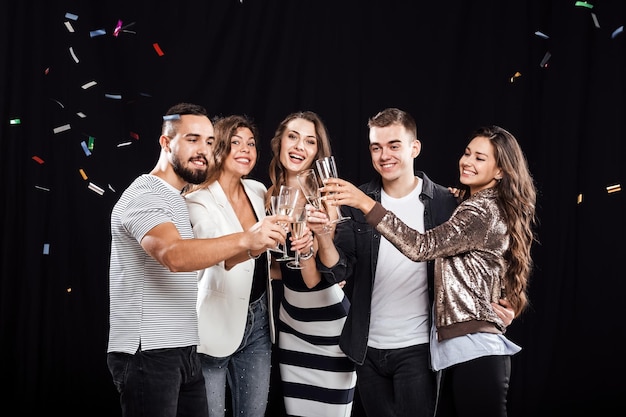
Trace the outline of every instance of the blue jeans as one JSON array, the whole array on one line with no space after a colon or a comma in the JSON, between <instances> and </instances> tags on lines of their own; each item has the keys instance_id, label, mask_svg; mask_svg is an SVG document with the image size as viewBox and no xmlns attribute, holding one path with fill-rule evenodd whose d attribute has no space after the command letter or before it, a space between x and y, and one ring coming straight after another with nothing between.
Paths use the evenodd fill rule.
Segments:
<instances>
[{"instance_id":1,"label":"blue jeans","mask_svg":"<svg viewBox=\"0 0 626 417\"><path fill-rule=\"evenodd\" d=\"M399 349L381 350L368 347L364 364L356 366L357 376L357 385L364 410L369 417L433 417L434 411L436 388L436 373L430 368L429 343L422 344Z\"/></svg>"},{"instance_id":2,"label":"blue jeans","mask_svg":"<svg viewBox=\"0 0 626 417\"><path fill-rule=\"evenodd\" d=\"M208 408L205 393L205 385L201 370L201 365L195 346L180 348L174 348L139 351L133 355L125 353L113 352L107 354L107 364L115 385L120 395L120 401L123 417L130 417L208 417Z\"/></svg>"},{"instance_id":3,"label":"blue jeans","mask_svg":"<svg viewBox=\"0 0 626 417\"><path fill-rule=\"evenodd\" d=\"M264 417L268 399L271 361L271 341L269 331L269 321L267 299L265 294L256 301L249 305L248 318L242 342L236 352L229 356L221 358L214 357L200 353L203 374L205 379L206 391L209 407L209 413L211 417L224 417L225 411L226 381L230 387L232 398L232 416Z\"/></svg>"}]
</instances>

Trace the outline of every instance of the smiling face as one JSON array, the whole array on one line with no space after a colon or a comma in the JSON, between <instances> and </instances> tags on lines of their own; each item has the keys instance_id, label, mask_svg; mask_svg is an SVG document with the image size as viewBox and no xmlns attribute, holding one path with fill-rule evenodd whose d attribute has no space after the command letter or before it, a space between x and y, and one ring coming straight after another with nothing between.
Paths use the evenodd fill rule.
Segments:
<instances>
[{"instance_id":1,"label":"smiling face","mask_svg":"<svg viewBox=\"0 0 626 417\"><path fill-rule=\"evenodd\" d=\"M212 145L214 141L214 131L213 126L209 118L205 116L195 115L182 115L179 121L176 125L174 136L161 135L161 140L165 150L169 152L168 157L174 171L183 181L193 184L198 184L205 180L208 172L212 167Z\"/></svg>"},{"instance_id":2,"label":"smiling face","mask_svg":"<svg viewBox=\"0 0 626 417\"><path fill-rule=\"evenodd\" d=\"M401 124L394 123L384 127L372 126L369 131L370 149L371 158L373 167L381 176L384 183L389 183L401 179L414 177L414 160L419 154L421 147L420 142L411 135Z\"/></svg>"},{"instance_id":3,"label":"smiling face","mask_svg":"<svg viewBox=\"0 0 626 417\"><path fill-rule=\"evenodd\" d=\"M311 167L316 157L318 150L318 141L314 123L305 119L297 118L289 121L281 137L280 146L280 161L284 168L286 176L294 176L303 170Z\"/></svg>"},{"instance_id":4,"label":"smiling face","mask_svg":"<svg viewBox=\"0 0 626 417\"><path fill-rule=\"evenodd\" d=\"M460 179L461 183L468 186L470 190L470 194L473 194L484 189L494 187L502 177L501 169L496 165L496 157L494 153L494 147L488 137L481 136L477 136L470 141L459 161Z\"/></svg>"},{"instance_id":5,"label":"smiling face","mask_svg":"<svg viewBox=\"0 0 626 417\"><path fill-rule=\"evenodd\" d=\"M254 167L257 161L257 153L256 140L251 130L246 127L238 127L230 138L230 151L225 160L222 169L225 172L238 177L243 177L249 174Z\"/></svg>"}]
</instances>

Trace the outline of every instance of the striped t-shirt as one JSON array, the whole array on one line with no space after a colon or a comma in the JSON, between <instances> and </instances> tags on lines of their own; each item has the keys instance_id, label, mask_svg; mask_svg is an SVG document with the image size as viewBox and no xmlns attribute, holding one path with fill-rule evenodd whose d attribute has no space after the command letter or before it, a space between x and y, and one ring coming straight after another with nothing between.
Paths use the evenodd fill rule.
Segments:
<instances>
[{"instance_id":1,"label":"striped t-shirt","mask_svg":"<svg viewBox=\"0 0 626 417\"><path fill-rule=\"evenodd\" d=\"M196 308L197 288L197 272L171 272L144 251L140 243L145 234L160 223L171 222L176 226L182 238L194 238L185 201L179 191L158 177L146 174L139 177L126 189L112 210L111 219L111 252L109 278L110 326L108 352L122 352L134 354L141 344L141 350L145 350L191 346L199 344Z\"/></svg>"}]
</instances>

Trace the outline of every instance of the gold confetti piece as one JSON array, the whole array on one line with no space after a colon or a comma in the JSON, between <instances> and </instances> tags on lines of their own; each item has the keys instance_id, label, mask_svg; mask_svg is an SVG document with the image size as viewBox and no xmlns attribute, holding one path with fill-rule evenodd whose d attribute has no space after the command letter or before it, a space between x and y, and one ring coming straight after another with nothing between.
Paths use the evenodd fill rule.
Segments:
<instances>
[{"instance_id":1,"label":"gold confetti piece","mask_svg":"<svg viewBox=\"0 0 626 417\"><path fill-rule=\"evenodd\" d=\"M520 72L516 72L510 79L510 82L513 83L517 78L521 77L522 74Z\"/></svg>"},{"instance_id":2,"label":"gold confetti piece","mask_svg":"<svg viewBox=\"0 0 626 417\"><path fill-rule=\"evenodd\" d=\"M70 287L69 286L66 290L67 293L71 293L72 292L72 288Z\"/></svg>"},{"instance_id":3,"label":"gold confetti piece","mask_svg":"<svg viewBox=\"0 0 626 417\"><path fill-rule=\"evenodd\" d=\"M614 184L616 185L607 186L606 189L608 194L610 194L621 191L621 185L619 184Z\"/></svg>"},{"instance_id":4,"label":"gold confetti piece","mask_svg":"<svg viewBox=\"0 0 626 417\"><path fill-rule=\"evenodd\" d=\"M79 172L84 180L87 180L88 178L88 177L82 168L78 170L80 171Z\"/></svg>"},{"instance_id":5,"label":"gold confetti piece","mask_svg":"<svg viewBox=\"0 0 626 417\"><path fill-rule=\"evenodd\" d=\"M583 194L581 193L582 194L578 194L577 199L577 204L581 204L583 200Z\"/></svg>"}]
</instances>

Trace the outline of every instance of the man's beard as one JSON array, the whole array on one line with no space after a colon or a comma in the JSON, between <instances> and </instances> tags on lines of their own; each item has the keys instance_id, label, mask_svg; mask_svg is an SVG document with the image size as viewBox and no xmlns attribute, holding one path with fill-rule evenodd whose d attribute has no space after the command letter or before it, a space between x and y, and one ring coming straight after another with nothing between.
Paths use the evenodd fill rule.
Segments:
<instances>
[{"instance_id":1,"label":"man's beard","mask_svg":"<svg viewBox=\"0 0 626 417\"><path fill-rule=\"evenodd\" d=\"M205 170L194 169L190 169L183 166L180 159L175 156L172 161L173 171L179 176L186 182L192 184L199 184L205 181L208 175L209 170L208 165Z\"/></svg>"}]
</instances>

